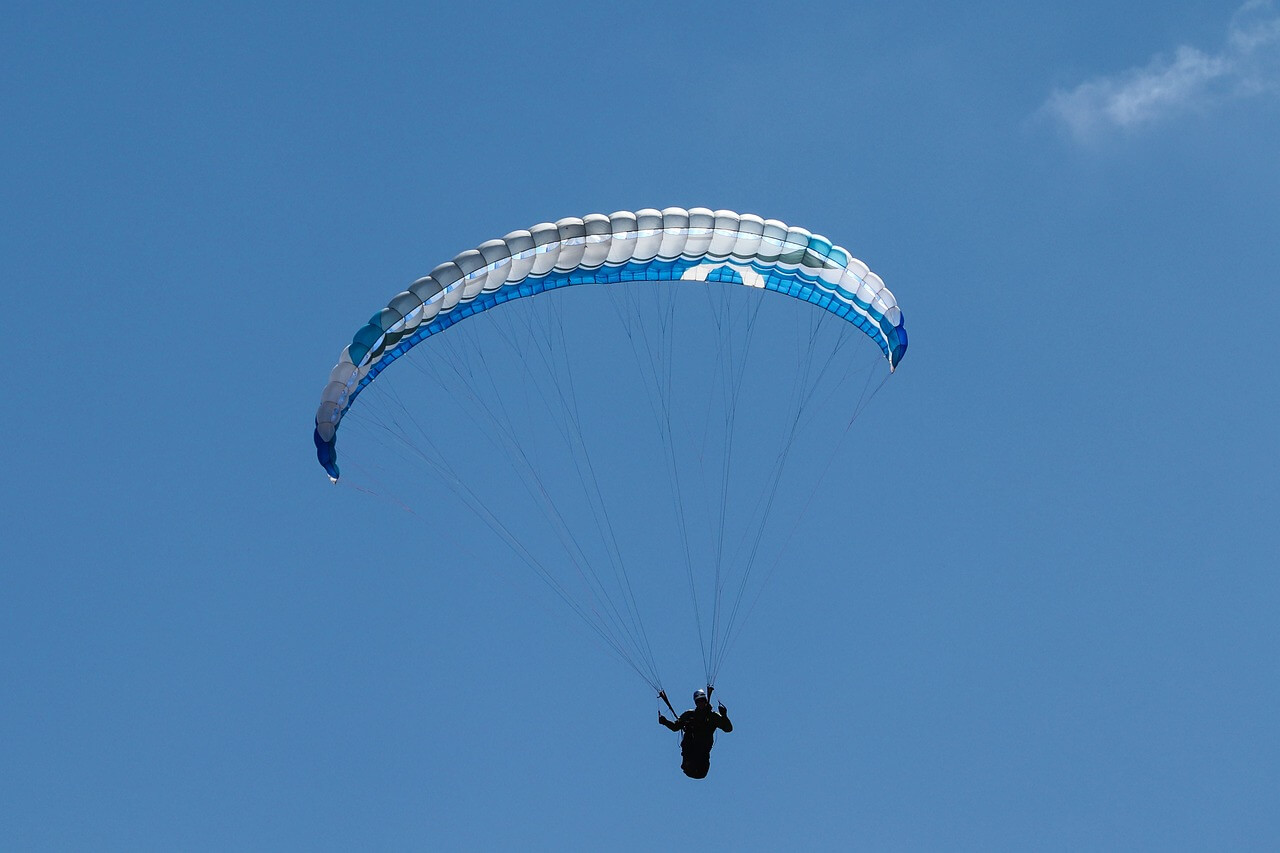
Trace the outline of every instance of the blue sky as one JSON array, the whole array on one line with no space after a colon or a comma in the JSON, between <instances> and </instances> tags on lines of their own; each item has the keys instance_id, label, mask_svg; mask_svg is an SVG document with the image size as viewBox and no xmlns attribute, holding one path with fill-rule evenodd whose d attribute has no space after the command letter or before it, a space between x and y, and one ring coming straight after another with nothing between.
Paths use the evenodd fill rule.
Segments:
<instances>
[{"instance_id":1,"label":"blue sky","mask_svg":"<svg viewBox=\"0 0 1280 853\"><path fill-rule=\"evenodd\" d=\"M1280 231L1280 9L1271 3L815 4L795 8L739 2L604 8L596 4L339 7L11 4L0 40L4 222L0 314L10 371L0 624L0 843L14 849L643 849L683 844L719 849L1273 848L1280 839L1274 792L1280 788L1277 482L1277 235ZM905 362L854 429L830 489L805 522L830 534L797 538L719 682L738 729L719 741L706 782L686 781L648 691L499 551L463 547L473 518L451 514L452 538L360 491L332 487L313 459L310 422L329 368L352 331L399 289L464 248L543 219L669 204L752 211L820 231L868 262L898 295L912 340ZM685 696L697 666L675 665L667 689Z\"/></svg>"}]
</instances>

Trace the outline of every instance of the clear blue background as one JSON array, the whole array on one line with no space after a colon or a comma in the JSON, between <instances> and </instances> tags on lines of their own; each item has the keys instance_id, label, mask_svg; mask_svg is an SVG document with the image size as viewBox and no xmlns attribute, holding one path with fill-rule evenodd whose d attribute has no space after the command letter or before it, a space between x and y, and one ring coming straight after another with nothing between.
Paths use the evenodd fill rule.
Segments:
<instances>
[{"instance_id":1,"label":"clear blue background","mask_svg":"<svg viewBox=\"0 0 1280 853\"><path fill-rule=\"evenodd\" d=\"M1079 136L1046 105L1092 80L1104 89L1168 67L1180 45L1228 58L1234 6L1217 3L767 3L385 5L366 13L332 4L205 6L9 3L0 40L1 319L6 379L0 597L0 846L13 849L780 849L1270 848L1280 844L1277 468L1280 176L1274 40L1249 55L1258 85L1195 90L1144 120ZM359 492L332 488L313 459L310 421L328 370L348 336L399 288L466 246L546 218L663 205L729 207L805 225L849 247L889 281L906 312L912 349L869 413L887 498L867 536L871 555L850 566L835 539L798 545L792 583L776 583L722 687L739 729L720 743L708 781L684 780L643 685L502 572L477 569ZM1257 4L1246 11L1266 24L1278 11Z\"/></svg>"}]
</instances>

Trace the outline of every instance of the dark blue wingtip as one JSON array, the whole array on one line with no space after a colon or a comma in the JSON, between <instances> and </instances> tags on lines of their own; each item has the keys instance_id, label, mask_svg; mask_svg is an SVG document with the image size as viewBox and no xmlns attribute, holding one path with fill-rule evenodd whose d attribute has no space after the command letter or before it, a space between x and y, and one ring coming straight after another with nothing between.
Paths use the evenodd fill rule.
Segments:
<instances>
[{"instance_id":1,"label":"dark blue wingtip","mask_svg":"<svg viewBox=\"0 0 1280 853\"><path fill-rule=\"evenodd\" d=\"M339 471L336 461L336 449L333 442L322 439L317 428L313 433L313 438L317 451L317 458L332 480L336 482L339 478Z\"/></svg>"},{"instance_id":2,"label":"dark blue wingtip","mask_svg":"<svg viewBox=\"0 0 1280 853\"><path fill-rule=\"evenodd\" d=\"M900 317L898 325L894 327L892 338L897 339L892 341L891 349L889 358L892 369L896 369L904 356L908 345L908 339L904 324L904 320Z\"/></svg>"}]
</instances>

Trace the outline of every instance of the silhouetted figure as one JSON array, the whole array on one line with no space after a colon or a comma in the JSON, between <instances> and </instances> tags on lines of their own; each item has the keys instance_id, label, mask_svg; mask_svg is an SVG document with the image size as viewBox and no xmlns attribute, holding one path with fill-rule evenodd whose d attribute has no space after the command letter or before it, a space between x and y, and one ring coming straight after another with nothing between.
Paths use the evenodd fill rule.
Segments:
<instances>
[{"instance_id":1,"label":"silhouetted figure","mask_svg":"<svg viewBox=\"0 0 1280 853\"><path fill-rule=\"evenodd\" d=\"M718 707L718 712L712 710L707 691L700 689L694 693L695 708L685 711L676 721L669 720L659 712L658 722L673 731L682 732L681 744L682 760L681 768L687 776L697 779L705 778L709 769L709 760L716 728L729 733L734 729L728 717L726 708L722 703Z\"/></svg>"}]
</instances>

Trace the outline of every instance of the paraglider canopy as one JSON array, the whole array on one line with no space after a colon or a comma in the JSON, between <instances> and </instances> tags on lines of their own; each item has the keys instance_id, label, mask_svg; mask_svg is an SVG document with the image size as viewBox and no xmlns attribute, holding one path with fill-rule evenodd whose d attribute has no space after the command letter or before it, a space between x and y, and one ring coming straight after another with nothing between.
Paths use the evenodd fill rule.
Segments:
<instances>
[{"instance_id":1,"label":"paraglider canopy","mask_svg":"<svg viewBox=\"0 0 1280 853\"><path fill-rule=\"evenodd\" d=\"M904 321L893 294L867 266L824 237L781 222L725 210L670 208L572 217L514 232L462 253L404 289L357 331L330 373L315 419L314 441L318 460L335 483L339 477L335 439L340 422L363 389L393 362L427 338L464 319L508 301L567 286L648 281L705 281L767 289L809 302L854 324L879 346L893 371L907 351Z\"/></svg>"}]
</instances>

